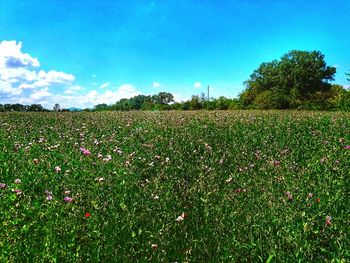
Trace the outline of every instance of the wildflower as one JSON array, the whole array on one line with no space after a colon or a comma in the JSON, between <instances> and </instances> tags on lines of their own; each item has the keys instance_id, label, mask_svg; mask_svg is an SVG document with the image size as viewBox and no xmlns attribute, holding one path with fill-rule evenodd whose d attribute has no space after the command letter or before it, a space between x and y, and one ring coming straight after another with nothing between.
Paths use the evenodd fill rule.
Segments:
<instances>
[{"instance_id":1,"label":"wildflower","mask_svg":"<svg viewBox=\"0 0 350 263\"><path fill-rule=\"evenodd\" d=\"M224 182L229 183L234 179L231 177L230 177Z\"/></svg>"},{"instance_id":2,"label":"wildflower","mask_svg":"<svg viewBox=\"0 0 350 263\"><path fill-rule=\"evenodd\" d=\"M177 223L178 222L183 221L186 217L187 219L187 214L183 212L181 215L176 218Z\"/></svg>"},{"instance_id":3,"label":"wildflower","mask_svg":"<svg viewBox=\"0 0 350 263\"><path fill-rule=\"evenodd\" d=\"M316 198L315 201L316 203L320 203L320 198Z\"/></svg>"},{"instance_id":4,"label":"wildflower","mask_svg":"<svg viewBox=\"0 0 350 263\"><path fill-rule=\"evenodd\" d=\"M327 216L325 222L326 225L331 225L332 216L331 218L331 216Z\"/></svg>"},{"instance_id":5,"label":"wildflower","mask_svg":"<svg viewBox=\"0 0 350 263\"><path fill-rule=\"evenodd\" d=\"M346 149L350 149L350 145L347 145L343 148Z\"/></svg>"},{"instance_id":6,"label":"wildflower","mask_svg":"<svg viewBox=\"0 0 350 263\"><path fill-rule=\"evenodd\" d=\"M2 189L6 188L7 185L4 183L0 183L0 189Z\"/></svg>"},{"instance_id":7,"label":"wildflower","mask_svg":"<svg viewBox=\"0 0 350 263\"><path fill-rule=\"evenodd\" d=\"M235 193L240 193L242 191L241 188L237 188L235 191Z\"/></svg>"},{"instance_id":8,"label":"wildflower","mask_svg":"<svg viewBox=\"0 0 350 263\"><path fill-rule=\"evenodd\" d=\"M178 216L176 219L177 222L183 221L185 219L181 216Z\"/></svg>"},{"instance_id":9,"label":"wildflower","mask_svg":"<svg viewBox=\"0 0 350 263\"><path fill-rule=\"evenodd\" d=\"M275 159L273 163L274 165L275 166L280 166L280 161L276 160Z\"/></svg>"},{"instance_id":10,"label":"wildflower","mask_svg":"<svg viewBox=\"0 0 350 263\"><path fill-rule=\"evenodd\" d=\"M53 196L51 195L47 195L46 198L47 201L51 201L53 198Z\"/></svg>"},{"instance_id":11,"label":"wildflower","mask_svg":"<svg viewBox=\"0 0 350 263\"><path fill-rule=\"evenodd\" d=\"M33 159L34 164L38 164L39 163L39 159Z\"/></svg>"},{"instance_id":12,"label":"wildflower","mask_svg":"<svg viewBox=\"0 0 350 263\"><path fill-rule=\"evenodd\" d=\"M45 192L46 195L52 195L52 191L51 193L50 191L46 189Z\"/></svg>"},{"instance_id":13,"label":"wildflower","mask_svg":"<svg viewBox=\"0 0 350 263\"><path fill-rule=\"evenodd\" d=\"M71 203L73 200L73 198L68 196L66 196L65 198L64 196L64 201L67 203Z\"/></svg>"},{"instance_id":14,"label":"wildflower","mask_svg":"<svg viewBox=\"0 0 350 263\"><path fill-rule=\"evenodd\" d=\"M104 182L106 180L102 177L95 179L99 182Z\"/></svg>"},{"instance_id":15,"label":"wildflower","mask_svg":"<svg viewBox=\"0 0 350 263\"><path fill-rule=\"evenodd\" d=\"M90 155L91 153L89 150L82 147L81 146L80 151L85 155Z\"/></svg>"},{"instance_id":16,"label":"wildflower","mask_svg":"<svg viewBox=\"0 0 350 263\"><path fill-rule=\"evenodd\" d=\"M158 247L158 245L156 244L151 244L151 248L154 250L156 250Z\"/></svg>"},{"instance_id":17,"label":"wildflower","mask_svg":"<svg viewBox=\"0 0 350 263\"><path fill-rule=\"evenodd\" d=\"M65 195L69 195L71 192L68 190L66 190L62 193Z\"/></svg>"},{"instance_id":18,"label":"wildflower","mask_svg":"<svg viewBox=\"0 0 350 263\"><path fill-rule=\"evenodd\" d=\"M55 167L55 172L57 173L61 172L61 168L58 166Z\"/></svg>"},{"instance_id":19,"label":"wildflower","mask_svg":"<svg viewBox=\"0 0 350 263\"><path fill-rule=\"evenodd\" d=\"M17 184L21 184L21 180L20 179L16 179L15 182Z\"/></svg>"},{"instance_id":20,"label":"wildflower","mask_svg":"<svg viewBox=\"0 0 350 263\"><path fill-rule=\"evenodd\" d=\"M312 198L313 196L313 194L312 193L308 193L308 198Z\"/></svg>"},{"instance_id":21,"label":"wildflower","mask_svg":"<svg viewBox=\"0 0 350 263\"><path fill-rule=\"evenodd\" d=\"M86 212L84 216L86 217L84 218L87 218L91 216L91 213L87 212Z\"/></svg>"},{"instance_id":22,"label":"wildflower","mask_svg":"<svg viewBox=\"0 0 350 263\"><path fill-rule=\"evenodd\" d=\"M151 195L154 200L158 200L159 198L159 196L157 195L152 195L154 194Z\"/></svg>"},{"instance_id":23,"label":"wildflower","mask_svg":"<svg viewBox=\"0 0 350 263\"><path fill-rule=\"evenodd\" d=\"M285 194L290 202L291 201L293 200L293 197L291 193L290 192L286 192Z\"/></svg>"},{"instance_id":24,"label":"wildflower","mask_svg":"<svg viewBox=\"0 0 350 263\"><path fill-rule=\"evenodd\" d=\"M11 190L15 193L17 194L15 195L20 195L22 192L22 190L20 189L15 189Z\"/></svg>"},{"instance_id":25,"label":"wildflower","mask_svg":"<svg viewBox=\"0 0 350 263\"><path fill-rule=\"evenodd\" d=\"M112 159L111 155L107 155L106 158L103 158L103 161L108 162L112 160Z\"/></svg>"}]
</instances>

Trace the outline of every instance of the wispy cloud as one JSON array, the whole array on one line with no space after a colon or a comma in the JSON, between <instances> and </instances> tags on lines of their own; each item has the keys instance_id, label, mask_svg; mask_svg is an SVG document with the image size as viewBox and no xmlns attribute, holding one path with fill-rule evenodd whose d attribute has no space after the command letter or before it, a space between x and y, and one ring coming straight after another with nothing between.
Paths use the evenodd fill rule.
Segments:
<instances>
[{"instance_id":1,"label":"wispy cloud","mask_svg":"<svg viewBox=\"0 0 350 263\"><path fill-rule=\"evenodd\" d=\"M202 86L203 85L199 82L195 82L193 85L194 88L201 88Z\"/></svg>"},{"instance_id":2,"label":"wispy cloud","mask_svg":"<svg viewBox=\"0 0 350 263\"><path fill-rule=\"evenodd\" d=\"M104 83L101 85L100 86L101 89L104 89L109 87L110 86L110 82L105 82L107 83Z\"/></svg>"},{"instance_id":3,"label":"wispy cloud","mask_svg":"<svg viewBox=\"0 0 350 263\"><path fill-rule=\"evenodd\" d=\"M152 88L157 88L161 87L161 84L157 82L153 82L152 86L154 87Z\"/></svg>"}]
</instances>

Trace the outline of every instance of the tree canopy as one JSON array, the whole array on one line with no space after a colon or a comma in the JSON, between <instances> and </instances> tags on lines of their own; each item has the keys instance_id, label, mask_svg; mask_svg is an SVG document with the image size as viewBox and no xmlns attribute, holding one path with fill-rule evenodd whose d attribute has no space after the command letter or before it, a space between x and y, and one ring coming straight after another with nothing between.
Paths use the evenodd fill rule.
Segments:
<instances>
[{"instance_id":1,"label":"tree canopy","mask_svg":"<svg viewBox=\"0 0 350 263\"><path fill-rule=\"evenodd\" d=\"M336 68L327 65L324 59L324 55L318 51L303 51L293 50L282 56L280 60L275 60L263 63L251 74L249 79L245 82L246 88L244 92L240 95L240 100L243 105L266 109L271 108L275 108L280 109L297 107L300 103L313 98L316 93L325 93L330 91L331 85L329 82L334 80L334 76L336 72Z\"/></svg>"}]
</instances>

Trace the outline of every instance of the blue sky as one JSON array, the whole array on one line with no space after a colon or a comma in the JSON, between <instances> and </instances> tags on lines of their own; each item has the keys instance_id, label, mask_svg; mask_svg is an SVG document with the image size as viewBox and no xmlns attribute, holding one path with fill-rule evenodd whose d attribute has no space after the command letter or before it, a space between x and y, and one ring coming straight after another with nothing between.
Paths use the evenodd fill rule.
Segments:
<instances>
[{"instance_id":1,"label":"blue sky","mask_svg":"<svg viewBox=\"0 0 350 263\"><path fill-rule=\"evenodd\" d=\"M350 0L298 0L290 1L284 0L218 1L200 0L138 1L134 0L124 1L39 0L2 0L0 6L0 96L0 103L10 103L19 102L24 104L39 103L50 109L56 101L64 107L90 107L98 103L112 103L121 98L142 94L154 94L164 90L176 95L177 101L205 91L207 85L211 85L213 96L236 97L244 88L243 83L261 63L277 59L290 50L318 50L323 53L328 64L337 67L336 84L349 85L344 74L350 67L350 36L349 32ZM20 64L17 68L6 69L4 57L11 57ZM1 52L4 60L1 67Z\"/></svg>"}]
</instances>

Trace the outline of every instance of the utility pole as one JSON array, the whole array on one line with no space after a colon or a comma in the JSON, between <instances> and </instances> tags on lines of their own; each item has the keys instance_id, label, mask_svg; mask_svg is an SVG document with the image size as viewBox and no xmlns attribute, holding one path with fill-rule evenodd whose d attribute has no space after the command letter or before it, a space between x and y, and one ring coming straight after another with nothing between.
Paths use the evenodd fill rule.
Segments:
<instances>
[{"instance_id":1,"label":"utility pole","mask_svg":"<svg viewBox=\"0 0 350 263\"><path fill-rule=\"evenodd\" d=\"M209 103L210 99L209 94L209 86L208 84L207 93L208 97L207 98L208 102L207 100L207 108L209 111Z\"/></svg>"}]
</instances>

